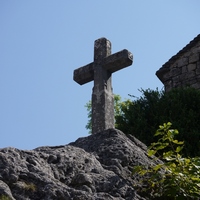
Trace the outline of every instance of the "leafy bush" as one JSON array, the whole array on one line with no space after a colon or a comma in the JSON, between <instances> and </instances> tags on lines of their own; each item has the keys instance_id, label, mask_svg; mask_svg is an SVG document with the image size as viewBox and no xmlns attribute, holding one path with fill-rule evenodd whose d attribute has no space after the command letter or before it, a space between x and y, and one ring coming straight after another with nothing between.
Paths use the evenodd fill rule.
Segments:
<instances>
[{"instance_id":1,"label":"leafy bush","mask_svg":"<svg viewBox=\"0 0 200 200\"><path fill-rule=\"evenodd\" d=\"M162 91L146 89L148 90L141 90L142 96L137 99L130 102L130 100L122 102L120 106L121 108L121 113L115 116L116 122L116 128L120 129L126 134L132 134L143 142L148 146L155 140L153 136L156 131L156 127L157 127L167 121L172 122L173 126L177 128L180 132L177 139L185 141L185 147L183 153L188 156L200 156L200 125L199 121L200 117L200 91L193 88L177 88L179 89L174 89L167 93L165 93Z\"/></svg>"},{"instance_id":2,"label":"leafy bush","mask_svg":"<svg viewBox=\"0 0 200 200\"><path fill-rule=\"evenodd\" d=\"M11 198L6 195L0 195L0 200L11 200Z\"/></svg>"},{"instance_id":3,"label":"leafy bush","mask_svg":"<svg viewBox=\"0 0 200 200\"><path fill-rule=\"evenodd\" d=\"M138 138L139 139L147 145L150 145L153 140L153 135L155 132L159 124L159 118L158 113L159 109L158 104L163 94L163 92L159 92L158 90L143 90L141 89L142 96L133 101L127 100L121 103L120 108L121 106L121 113L115 116L116 122L116 128L120 129L121 130L126 134L131 134Z\"/></svg>"},{"instance_id":4,"label":"leafy bush","mask_svg":"<svg viewBox=\"0 0 200 200\"><path fill-rule=\"evenodd\" d=\"M167 121L172 122L173 126L177 128L180 132L177 139L185 141L185 147L182 154L193 157L196 156L200 156L200 122L199 124L200 116L200 91L193 88L180 88L171 90L170 92L164 93L164 91L153 90L149 89L145 90L141 89L141 97L137 98L132 96L133 100L128 99L122 102L119 95L115 95L115 127L120 130L127 134L132 134L148 146L155 140L153 136L156 131L156 127L157 127ZM88 115L89 121L85 127L91 130L91 103L88 103L86 106L88 110Z\"/></svg>"},{"instance_id":5,"label":"leafy bush","mask_svg":"<svg viewBox=\"0 0 200 200\"><path fill-rule=\"evenodd\" d=\"M156 165L152 166L148 169L144 166L138 166L134 167L133 174L138 173L141 177L141 181L145 186L142 192L144 193L153 199L200 199L200 157L192 158L187 158L183 157L180 153L183 148L183 142L180 142L174 138L179 132L173 129L170 129L171 123L164 124L160 126L155 135L160 137L157 142L152 143L148 150L148 155L152 157L152 155L154 160L160 159L163 161ZM158 154L158 158L154 156Z\"/></svg>"}]
</instances>

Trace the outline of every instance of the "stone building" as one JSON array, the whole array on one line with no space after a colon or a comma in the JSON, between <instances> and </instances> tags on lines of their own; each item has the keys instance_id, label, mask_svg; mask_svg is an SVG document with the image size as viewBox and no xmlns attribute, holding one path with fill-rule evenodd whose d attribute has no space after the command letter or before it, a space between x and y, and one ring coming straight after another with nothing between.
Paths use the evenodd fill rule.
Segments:
<instances>
[{"instance_id":1,"label":"stone building","mask_svg":"<svg viewBox=\"0 0 200 200\"><path fill-rule=\"evenodd\" d=\"M165 89L166 92L171 90L173 88L189 86L193 87L197 89L200 89L200 34L175 55L169 59L169 61L164 64L156 73L157 76L164 85Z\"/></svg>"}]
</instances>

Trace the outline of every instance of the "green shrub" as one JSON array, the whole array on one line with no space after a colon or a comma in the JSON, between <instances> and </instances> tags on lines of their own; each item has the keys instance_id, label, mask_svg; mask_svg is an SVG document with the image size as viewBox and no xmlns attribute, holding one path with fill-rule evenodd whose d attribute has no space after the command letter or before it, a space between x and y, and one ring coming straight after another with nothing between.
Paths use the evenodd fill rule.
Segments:
<instances>
[{"instance_id":1,"label":"green shrub","mask_svg":"<svg viewBox=\"0 0 200 200\"><path fill-rule=\"evenodd\" d=\"M132 100L128 99L122 102L119 95L115 95L115 127L120 130L127 134L132 134L148 146L155 140L153 136L156 131L156 127L157 127L167 121L172 122L173 126L177 128L180 132L177 139L185 141L185 147L182 154L193 157L196 156L200 156L200 122L199 124L200 116L200 91L193 88L180 88L174 89L169 92L165 93L164 91L153 90L149 89L146 90L140 89L141 95L138 99L132 96ZM86 106L88 110L88 116L89 120L86 128L91 131L91 101Z\"/></svg>"},{"instance_id":2,"label":"green shrub","mask_svg":"<svg viewBox=\"0 0 200 200\"><path fill-rule=\"evenodd\" d=\"M148 90L141 90L142 96L137 99L130 102L126 101L121 103L121 114L115 116L116 122L116 128L120 129L126 134L132 134L148 146L155 140L153 136L155 132L157 127L167 121L171 121L174 127L176 127L180 132L177 139L185 141L185 147L183 153L188 156L200 156L200 122L199 124L200 116L200 91L193 88L177 88L179 89L174 89L167 93L165 93L162 91L146 89Z\"/></svg>"},{"instance_id":3,"label":"green shrub","mask_svg":"<svg viewBox=\"0 0 200 200\"><path fill-rule=\"evenodd\" d=\"M152 143L148 150L148 155L152 157L152 155L154 160L160 159L164 162L160 162L157 165L151 166L147 169L146 166L136 166L133 170L133 174L138 173L141 177L141 181L144 186L142 192L152 199L184 199L200 199L200 157L188 158L181 156L181 151L183 148L183 142L180 142L174 138L179 133L177 130L171 129L171 123L167 123L160 126L155 135L160 137L157 142ZM154 156L157 154L158 158ZM135 188L141 190L141 187L139 188Z\"/></svg>"},{"instance_id":4,"label":"green shrub","mask_svg":"<svg viewBox=\"0 0 200 200\"><path fill-rule=\"evenodd\" d=\"M9 196L5 195L0 195L0 200L11 200L11 198Z\"/></svg>"}]
</instances>

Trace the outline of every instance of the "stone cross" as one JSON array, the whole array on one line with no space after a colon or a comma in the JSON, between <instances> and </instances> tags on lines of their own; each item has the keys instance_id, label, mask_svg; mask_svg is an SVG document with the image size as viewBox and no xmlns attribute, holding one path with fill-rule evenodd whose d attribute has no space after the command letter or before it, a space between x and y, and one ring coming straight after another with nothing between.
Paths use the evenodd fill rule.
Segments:
<instances>
[{"instance_id":1,"label":"stone cross","mask_svg":"<svg viewBox=\"0 0 200 200\"><path fill-rule=\"evenodd\" d=\"M92 96L92 134L94 134L109 128L114 128L114 96L112 91L111 78L112 73L131 65L133 61L133 55L127 49L123 50L111 55L111 42L105 38L101 38L96 40L94 46L94 62L74 70L73 80L82 85L91 81L94 80L94 84Z\"/></svg>"}]
</instances>

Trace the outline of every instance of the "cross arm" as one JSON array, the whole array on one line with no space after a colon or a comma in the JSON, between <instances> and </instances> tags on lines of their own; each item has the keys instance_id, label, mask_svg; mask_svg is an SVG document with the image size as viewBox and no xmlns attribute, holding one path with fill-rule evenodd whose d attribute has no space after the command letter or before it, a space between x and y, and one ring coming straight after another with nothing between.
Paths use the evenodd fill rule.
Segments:
<instances>
[{"instance_id":1,"label":"cross arm","mask_svg":"<svg viewBox=\"0 0 200 200\"><path fill-rule=\"evenodd\" d=\"M112 73L119 70L129 66L131 65L133 61L133 57L132 53L125 49L121 51L111 55L103 59L103 60L101 63L102 67ZM82 85L93 80L94 78L94 62L87 65L74 70L73 80L77 82L78 84Z\"/></svg>"},{"instance_id":2,"label":"cross arm","mask_svg":"<svg viewBox=\"0 0 200 200\"><path fill-rule=\"evenodd\" d=\"M93 63L91 63L87 65L79 68L75 70L74 71L73 80L77 82L78 84L82 85L93 80L94 78Z\"/></svg>"},{"instance_id":3,"label":"cross arm","mask_svg":"<svg viewBox=\"0 0 200 200\"><path fill-rule=\"evenodd\" d=\"M111 72L112 73L129 66L132 64L133 60L133 54L127 50L125 49L121 51L120 51L105 58L104 62L103 60L103 65L104 69L105 69Z\"/></svg>"}]
</instances>

